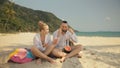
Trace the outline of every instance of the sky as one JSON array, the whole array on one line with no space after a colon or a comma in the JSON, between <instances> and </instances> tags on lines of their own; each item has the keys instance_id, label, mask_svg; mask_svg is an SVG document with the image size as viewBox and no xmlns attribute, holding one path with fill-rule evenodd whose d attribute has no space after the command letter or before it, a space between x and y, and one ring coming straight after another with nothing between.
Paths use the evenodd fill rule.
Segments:
<instances>
[{"instance_id":1,"label":"sky","mask_svg":"<svg viewBox=\"0 0 120 68\"><path fill-rule=\"evenodd\" d=\"M52 13L62 20L64 20L68 21L69 25L73 27L74 29L85 32L89 32L102 31L120 31L120 0L13 0L15 3L25 7L30 8L36 10L40 10L50 12Z\"/></svg>"}]
</instances>

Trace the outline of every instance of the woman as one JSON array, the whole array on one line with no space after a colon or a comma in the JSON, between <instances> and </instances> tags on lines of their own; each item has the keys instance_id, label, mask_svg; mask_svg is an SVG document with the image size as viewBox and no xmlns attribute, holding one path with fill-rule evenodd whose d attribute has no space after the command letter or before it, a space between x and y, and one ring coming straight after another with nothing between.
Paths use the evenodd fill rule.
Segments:
<instances>
[{"instance_id":1,"label":"woman","mask_svg":"<svg viewBox=\"0 0 120 68\"><path fill-rule=\"evenodd\" d=\"M34 55L39 58L37 61L37 63L41 63L41 59L44 59L50 62L51 63L55 63L55 61L51 58L48 56L51 52L55 46L56 45L56 41L55 39L52 43L51 40L51 38L49 32L49 26L45 23L44 23L41 21L38 22L40 32L36 34L33 41L34 45L35 46L32 46L31 50Z\"/></svg>"}]
</instances>

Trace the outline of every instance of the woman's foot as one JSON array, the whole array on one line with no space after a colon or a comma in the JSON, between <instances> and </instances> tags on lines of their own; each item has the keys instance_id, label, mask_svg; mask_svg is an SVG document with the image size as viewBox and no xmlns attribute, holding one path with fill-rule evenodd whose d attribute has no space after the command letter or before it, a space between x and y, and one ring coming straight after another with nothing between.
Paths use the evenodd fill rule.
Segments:
<instances>
[{"instance_id":1,"label":"woman's foot","mask_svg":"<svg viewBox=\"0 0 120 68\"><path fill-rule=\"evenodd\" d=\"M50 58L49 59L48 61L53 64L55 64L56 63L54 59Z\"/></svg>"},{"instance_id":2,"label":"woman's foot","mask_svg":"<svg viewBox=\"0 0 120 68\"><path fill-rule=\"evenodd\" d=\"M50 62L50 63L55 64L57 63L53 60L51 61Z\"/></svg>"},{"instance_id":3,"label":"woman's foot","mask_svg":"<svg viewBox=\"0 0 120 68\"><path fill-rule=\"evenodd\" d=\"M36 60L36 64L41 64L41 59L40 58Z\"/></svg>"}]
</instances>

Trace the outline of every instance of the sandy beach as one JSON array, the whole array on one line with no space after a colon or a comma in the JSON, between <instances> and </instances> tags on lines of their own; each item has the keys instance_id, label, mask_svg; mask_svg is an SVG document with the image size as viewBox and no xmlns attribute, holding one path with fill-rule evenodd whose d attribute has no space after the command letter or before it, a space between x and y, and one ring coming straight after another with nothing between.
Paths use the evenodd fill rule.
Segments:
<instances>
[{"instance_id":1,"label":"sandy beach","mask_svg":"<svg viewBox=\"0 0 120 68\"><path fill-rule=\"evenodd\" d=\"M58 59L54 60L58 63L54 64L50 64L49 62L46 61L43 61L42 64L39 65L35 64L35 61L29 62L30 63L20 64L10 62L6 64L0 64L0 68L119 68L120 66L120 37L92 37L78 36L78 42L83 45L84 49L83 47L83 54L82 58L78 58L74 57L67 59L65 62L61 63L58 61L61 59ZM29 33L24 33L8 34L0 34L0 57L1 57L6 54L12 50L16 48L30 48L33 44L33 38L35 34L36 33L31 33L27 32Z\"/></svg>"}]
</instances>

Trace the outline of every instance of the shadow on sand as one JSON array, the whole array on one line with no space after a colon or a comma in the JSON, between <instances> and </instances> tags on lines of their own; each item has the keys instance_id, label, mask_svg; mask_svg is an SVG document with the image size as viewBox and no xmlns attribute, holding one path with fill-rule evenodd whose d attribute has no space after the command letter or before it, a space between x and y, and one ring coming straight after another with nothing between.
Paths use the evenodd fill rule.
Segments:
<instances>
[{"instance_id":1,"label":"shadow on sand","mask_svg":"<svg viewBox=\"0 0 120 68\"><path fill-rule=\"evenodd\" d=\"M85 46L86 50L86 52L87 50L89 54L90 52L93 56L97 56L94 58L90 56L87 58L92 59L98 62L99 61L100 62L104 62L106 64L111 65L116 68L119 68L120 66L119 62L120 64L120 51L119 49L119 53L107 52L101 52L97 50L106 49L106 50L109 49L113 49L114 51L116 48L120 49L120 45L104 45L106 46L103 45L101 46ZM101 59L102 58L104 59ZM114 48L115 48L115 49L114 49Z\"/></svg>"},{"instance_id":2,"label":"shadow on sand","mask_svg":"<svg viewBox=\"0 0 120 68\"><path fill-rule=\"evenodd\" d=\"M63 62L62 67L63 68L83 68L81 62L80 63L79 58L75 57L71 57L73 58L69 58L65 60L67 61Z\"/></svg>"},{"instance_id":3,"label":"shadow on sand","mask_svg":"<svg viewBox=\"0 0 120 68\"><path fill-rule=\"evenodd\" d=\"M56 64L52 64L47 61L43 60L42 63L43 64L38 64L34 63L37 61L34 60L31 62L23 64L20 64L11 62L4 64L0 64L0 68L82 68L82 66L79 60L79 58L75 57L71 57L73 58L68 58L65 62L61 63L59 62L59 58L57 59L56 60L57 63ZM29 48L33 45L18 44L14 43L14 44L10 46L6 46L2 47L2 49L0 49L1 50L0 53L0 57L8 56L8 54L12 52L15 48ZM7 50L4 51L4 49L9 49L11 49L7 51Z\"/></svg>"}]
</instances>

